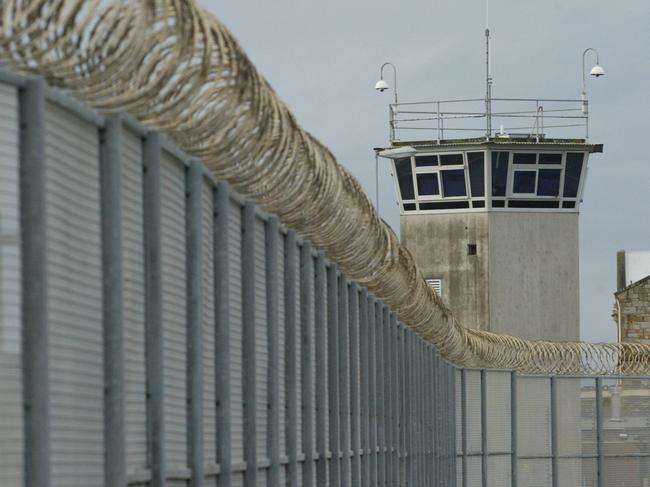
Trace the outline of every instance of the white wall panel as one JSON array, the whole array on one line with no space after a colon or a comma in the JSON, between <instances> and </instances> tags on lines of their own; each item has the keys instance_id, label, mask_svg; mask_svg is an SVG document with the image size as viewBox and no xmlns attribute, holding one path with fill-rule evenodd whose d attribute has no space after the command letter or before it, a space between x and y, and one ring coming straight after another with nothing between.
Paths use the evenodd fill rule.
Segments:
<instances>
[{"instance_id":1,"label":"white wall panel","mask_svg":"<svg viewBox=\"0 0 650 487\"><path fill-rule=\"evenodd\" d=\"M22 448L23 442L21 348L21 294L19 215L19 176L18 172L19 140L17 90L12 86L0 84L0 175L0 412L0 485L8 487L22 487Z\"/></svg>"},{"instance_id":2,"label":"white wall panel","mask_svg":"<svg viewBox=\"0 0 650 487\"><path fill-rule=\"evenodd\" d=\"M98 129L94 126L52 103L48 103L46 111L46 193L48 242L47 257L49 286L48 297L50 361L52 482L54 486L100 486L103 482L103 373L102 288Z\"/></svg>"},{"instance_id":3,"label":"white wall panel","mask_svg":"<svg viewBox=\"0 0 650 487\"><path fill-rule=\"evenodd\" d=\"M161 162L162 284L162 301L164 352L165 443L167 468L170 471L187 466L186 358L186 310L185 219L185 169L182 163L164 152Z\"/></svg>"}]
</instances>

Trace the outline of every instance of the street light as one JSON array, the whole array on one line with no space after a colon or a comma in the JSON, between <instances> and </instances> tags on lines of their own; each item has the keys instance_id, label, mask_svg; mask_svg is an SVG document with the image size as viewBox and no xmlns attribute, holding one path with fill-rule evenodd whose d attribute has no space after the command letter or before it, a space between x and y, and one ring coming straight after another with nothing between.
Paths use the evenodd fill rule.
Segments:
<instances>
[{"instance_id":1,"label":"street light","mask_svg":"<svg viewBox=\"0 0 650 487\"><path fill-rule=\"evenodd\" d=\"M382 64L380 68L380 77L379 81L375 85L375 89L380 92L386 91L389 87L388 83L384 79L383 74L383 70L385 66L390 65L393 69L394 78L393 80L394 102L396 104L398 103L397 84L397 80L396 69L395 65L389 62L385 62L387 63Z\"/></svg>"},{"instance_id":2,"label":"street light","mask_svg":"<svg viewBox=\"0 0 650 487\"><path fill-rule=\"evenodd\" d=\"M591 51L596 55L596 63L590 71L590 75L596 77L604 76L605 72L599 62L599 54L597 50L591 47L584 50L582 57L582 108L583 114L587 115L588 113L587 101L586 84L586 77L585 62L586 54Z\"/></svg>"}]
</instances>

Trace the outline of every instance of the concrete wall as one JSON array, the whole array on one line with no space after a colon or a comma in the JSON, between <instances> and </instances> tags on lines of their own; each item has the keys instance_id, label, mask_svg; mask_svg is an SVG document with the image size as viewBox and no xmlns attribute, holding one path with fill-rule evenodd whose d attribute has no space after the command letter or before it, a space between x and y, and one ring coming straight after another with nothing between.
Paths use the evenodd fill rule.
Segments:
<instances>
[{"instance_id":1,"label":"concrete wall","mask_svg":"<svg viewBox=\"0 0 650 487\"><path fill-rule=\"evenodd\" d=\"M516 335L532 339L574 340L579 338L578 232L578 213L527 212L491 212L401 216L401 240L411 252L426 278L443 278L443 297L458 318L467 326ZM476 255L468 255L468 244L476 244Z\"/></svg>"},{"instance_id":2,"label":"concrete wall","mask_svg":"<svg viewBox=\"0 0 650 487\"><path fill-rule=\"evenodd\" d=\"M460 213L456 214L424 215L401 216L401 242L409 249L426 278L442 278L442 296L462 323L473 328L485 329L489 321L488 290L486 286L488 273L488 213ZM468 255L468 244L476 244L477 255Z\"/></svg>"},{"instance_id":3,"label":"concrete wall","mask_svg":"<svg viewBox=\"0 0 650 487\"><path fill-rule=\"evenodd\" d=\"M492 331L514 334L521 337L531 339L574 340L579 339L579 274L578 213L510 213L492 212L489 219L489 256L490 326Z\"/></svg>"}]
</instances>

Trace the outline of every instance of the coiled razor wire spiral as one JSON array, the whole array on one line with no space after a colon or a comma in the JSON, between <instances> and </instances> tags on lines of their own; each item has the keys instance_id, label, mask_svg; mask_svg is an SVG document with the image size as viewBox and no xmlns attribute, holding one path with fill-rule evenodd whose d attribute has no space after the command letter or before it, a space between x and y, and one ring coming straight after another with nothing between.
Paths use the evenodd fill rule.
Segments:
<instances>
[{"instance_id":1,"label":"coiled razor wire spiral","mask_svg":"<svg viewBox=\"0 0 650 487\"><path fill-rule=\"evenodd\" d=\"M99 110L126 110L143 123L163 131L185 151L203 160L216 178L227 181L242 194L253 199L318 246L345 273L364 286L398 313L399 319L433 344L447 360L460 366L512 369L532 373L555 374L645 374L650 372L650 346L638 344L533 341L463 327L424 280L410 255L387 225L382 222L359 183L320 142L301 128L290 111L258 72L228 29L193 0L115 0L107 6L100 0L0 0L0 58L20 73L43 76L50 84L70 91Z\"/></svg>"}]
</instances>

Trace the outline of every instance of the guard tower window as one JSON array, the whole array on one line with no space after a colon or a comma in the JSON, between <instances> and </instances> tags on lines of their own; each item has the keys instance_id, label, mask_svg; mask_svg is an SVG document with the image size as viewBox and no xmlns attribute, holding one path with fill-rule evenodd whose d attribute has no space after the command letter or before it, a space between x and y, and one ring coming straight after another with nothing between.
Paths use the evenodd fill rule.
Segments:
<instances>
[{"instance_id":1,"label":"guard tower window","mask_svg":"<svg viewBox=\"0 0 650 487\"><path fill-rule=\"evenodd\" d=\"M536 171L514 171L513 193L522 194L535 194Z\"/></svg>"},{"instance_id":2,"label":"guard tower window","mask_svg":"<svg viewBox=\"0 0 650 487\"><path fill-rule=\"evenodd\" d=\"M584 154L580 153L567 153L563 196L573 198L577 197L578 189L580 181L583 163Z\"/></svg>"},{"instance_id":3,"label":"guard tower window","mask_svg":"<svg viewBox=\"0 0 650 487\"><path fill-rule=\"evenodd\" d=\"M484 152L469 152L467 156L469 171L471 193L472 197L483 197L485 194L484 160Z\"/></svg>"},{"instance_id":4,"label":"guard tower window","mask_svg":"<svg viewBox=\"0 0 650 487\"><path fill-rule=\"evenodd\" d=\"M562 153L539 153L539 165L548 164L561 164L562 160Z\"/></svg>"},{"instance_id":5,"label":"guard tower window","mask_svg":"<svg viewBox=\"0 0 650 487\"><path fill-rule=\"evenodd\" d=\"M415 199L415 196L413 183L411 162L411 158L403 158L395 161L395 166L397 174L398 183L400 190L401 196L403 200L411 200Z\"/></svg>"},{"instance_id":6,"label":"guard tower window","mask_svg":"<svg viewBox=\"0 0 650 487\"><path fill-rule=\"evenodd\" d=\"M552 196L556 197L559 195L560 179L561 169L540 169L539 172L537 186L537 196Z\"/></svg>"},{"instance_id":7,"label":"guard tower window","mask_svg":"<svg viewBox=\"0 0 650 487\"><path fill-rule=\"evenodd\" d=\"M466 196L467 192L466 189L465 174L464 170L461 169L457 170L451 170L441 171L444 196L449 197L457 196L459 197Z\"/></svg>"},{"instance_id":8,"label":"guard tower window","mask_svg":"<svg viewBox=\"0 0 650 487\"><path fill-rule=\"evenodd\" d=\"M506 190L508 170L508 166L509 152L492 152L492 196L506 196Z\"/></svg>"},{"instance_id":9,"label":"guard tower window","mask_svg":"<svg viewBox=\"0 0 650 487\"><path fill-rule=\"evenodd\" d=\"M462 154L441 154L440 157L440 164L443 165L463 165L463 158Z\"/></svg>"},{"instance_id":10,"label":"guard tower window","mask_svg":"<svg viewBox=\"0 0 650 487\"><path fill-rule=\"evenodd\" d=\"M415 157L415 163L416 167L438 166L438 156L436 155L426 155L424 156L419 156Z\"/></svg>"},{"instance_id":11,"label":"guard tower window","mask_svg":"<svg viewBox=\"0 0 650 487\"><path fill-rule=\"evenodd\" d=\"M537 153L515 153L513 156L513 164L535 164L537 160Z\"/></svg>"},{"instance_id":12,"label":"guard tower window","mask_svg":"<svg viewBox=\"0 0 650 487\"><path fill-rule=\"evenodd\" d=\"M471 256L477 254L477 245L475 244L468 244L467 247L467 254Z\"/></svg>"},{"instance_id":13,"label":"guard tower window","mask_svg":"<svg viewBox=\"0 0 650 487\"><path fill-rule=\"evenodd\" d=\"M440 195L439 186L438 177L437 173L423 173L415 175L417 176L418 195L422 196Z\"/></svg>"}]
</instances>

